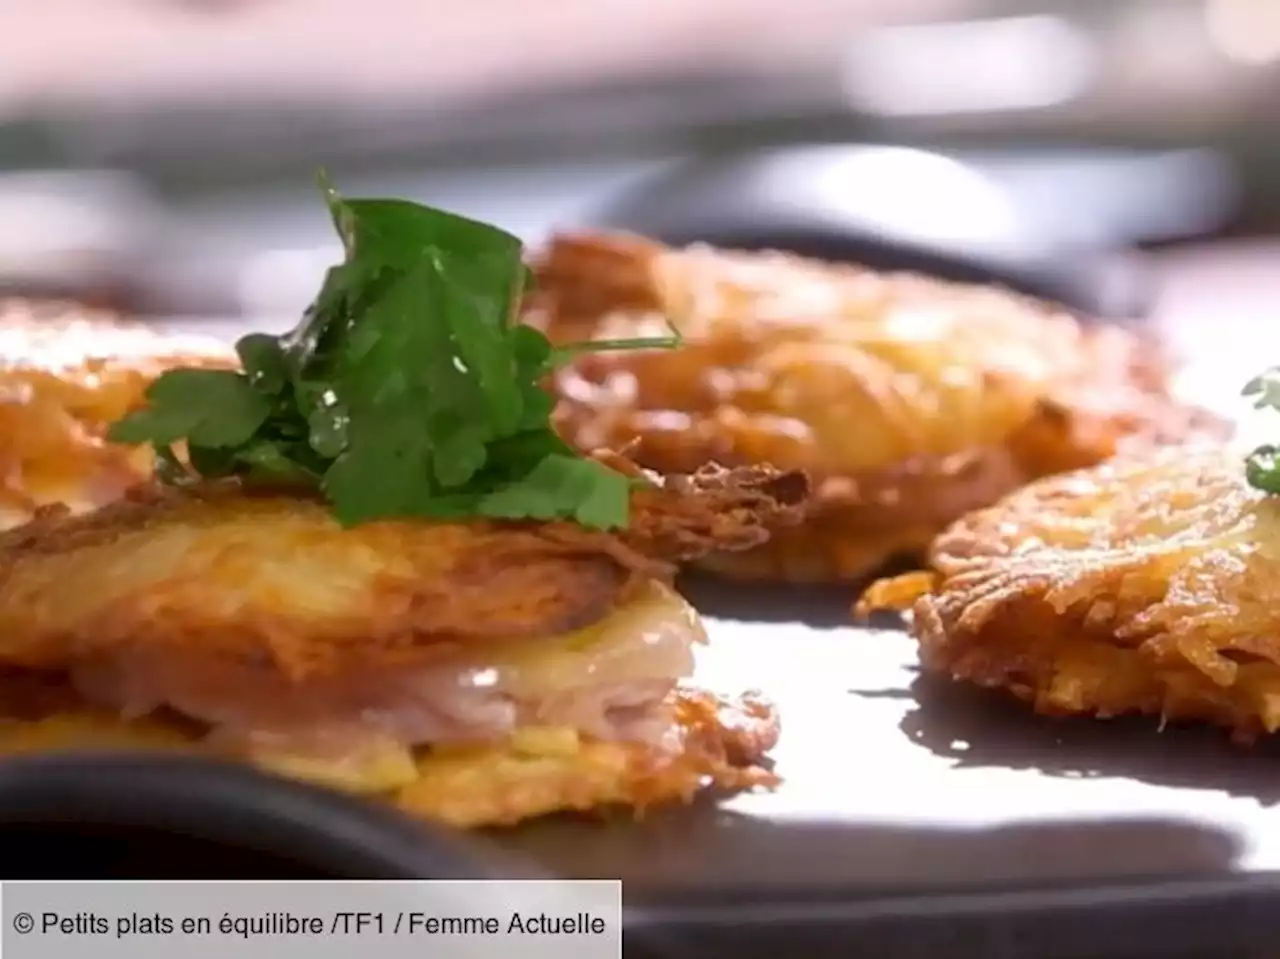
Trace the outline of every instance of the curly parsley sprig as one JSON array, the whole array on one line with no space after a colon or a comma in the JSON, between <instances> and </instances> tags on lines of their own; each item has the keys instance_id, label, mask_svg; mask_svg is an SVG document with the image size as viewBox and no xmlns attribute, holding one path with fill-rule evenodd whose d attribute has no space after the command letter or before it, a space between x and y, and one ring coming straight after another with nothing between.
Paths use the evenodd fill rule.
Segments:
<instances>
[{"instance_id":1,"label":"curly parsley sprig","mask_svg":"<svg viewBox=\"0 0 1280 959\"><path fill-rule=\"evenodd\" d=\"M1280 447L1273 445L1261 445L1251 452L1246 459L1246 479L1250 485L1266 493L1280 494ZM1280 409L1280 366L1268 370L1250 380L1241 391L1243 396L1252 398L1254 409Z\"/></svg>"},{"instance_id":2,"label":"curly parsley sprig","mask_svg":"<svg viewBox=\"0 0 1280 959\"><path fill-rule=\"evenodd\" d=\"M165 372L147 389L145 406L113 424L108 437L117 443L153 445L161 477L172 483L235 476L250 484L293 484L320 489L340 522L348 525L383 518L500 518L542 520L569 519L597 529L626 525L631 479L573 451L551 429L552 399L540 385L549 372L582 352L679 346L677 330L667 337L593 342L554 347L541 332L518 322L519 303L528 279L520 240L498 228L400 199L341 199L322 171L319 182L345 251L344 261L330 269L314 302L295 329L283 335L249 334L235 344L243 372L183 368ZM173 451L178 443L186 444L187 463Z\"/></svg>"}]
</instances>

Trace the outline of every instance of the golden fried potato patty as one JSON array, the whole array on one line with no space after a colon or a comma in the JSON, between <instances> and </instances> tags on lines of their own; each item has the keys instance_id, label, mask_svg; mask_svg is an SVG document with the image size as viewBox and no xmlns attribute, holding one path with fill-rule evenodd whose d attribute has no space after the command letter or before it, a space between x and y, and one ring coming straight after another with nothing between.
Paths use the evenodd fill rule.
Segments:
<instances>
[{"instance_id":1,"label":"golden fried potato patty","mask_svg":"<svg viewBox=\"0 0 1280 959\"><path fill-rule=\"evenodd\" d=\"M706 638L696 612L669 586L670 563L715 548L750 548L777 525L794 521L808 487L803 475L762 468L732 470L709 467L688 476L650 478L633 486L629 527L608 532L566 523L378 521L344 529L320 500L214 482L179 488L146 487L85 515L52 506L0 538L0 748L16 748L112 742L205 749L307 781L367 794L387 795L423 816L461 825L511 822L543 812L618 803L638 806L690 795L705 784L739 788L771 781L757 763L778 733L772 708L754 699L734 705L679 687L694 669L693 646Z\"/></svg>"},{"instance_id":2,"label":"golden fried potato patty","mask_svg":"<svg viewBox=\"0 0 1280 959\"><path fill-rule=\"evenodd\" d=\"M231 349L217 340L160 333L139 324L128 323L114 313L69 304L0 300L0 527L26 521L39 506L61 501L82 510L111 500L148 475L154 465L149 450L127 448L104 442L108 425L142 403L144 390L159 373L174 366L233 366L237 361Z\"/></svg>"},{"instance_id":3,"label":"golden fried potato patty","mask_svg":"<svg viewBox=\"0 0 1280 959\"><path fill-rule=\"evenodd\" d=\"M629 527L614 534L568 523L378 521L344 529L321 501L282 493L246 493L234 481L183 488L143 487L87 515L73 515L64 507L48 507L23 526L0 533L0 663L47 670L120 648L172 651L184 658L279 670L290 677L342 672L356 664L417 662L477 641L552 635L599 620L635 587L669 572L668 560L693 558L713 548L742 549L758 544L772 529L796 522L808 488L804 475L761 468L734 470L706 467L691 475L656 479L633 490Z\"/></svg>"},{"instance_id":4,"label":"golden fried potato patty","mask_svg":"<svg viewBox=\"0 0 1280 959\"><path fill-rule=\"evenodd\" d=\"M460 828L511 825L525 819L560 811L588 811L626 805L640 811L654 805L691 800L700 790L713 787L736 790L775 786L778 778L760 763L776 742L780 728L774 707L754 693L730 700L697 690L679 689L669 696L677 721L664 750L641 744L588 739L569 729L533 729L520 731L506 744L418 751L405 777L395 776L391 789L368 788L368 770L317 770L304 764L269 766L273 771L336 788L382 797L412 815ZM162 750L212 752L208 743L194 738L182 725L154 718L128 720L106 713L82 710L55 714L36 720L0 720L0 756L73 750Z\"/></svg>"},{"instance_id":5,"label":"golden fried potato patty","mask_svg":"<svg viewBox=\"0 0 1280 959\"><path fill-rule=\"evenodd\" d=\"M554 377L561 431L583 449L636 442L632 455L644 466L677 473L709 459L730 464L770 463L806 470L814 479L814 497L806 524L773 537L758 550L709 557L703 563L728 576L813 581L859 578L897 553L918 554L947 523L1033 478L1098 462L1127 443L1181 440L1200 431L1223 434L1227 428L1204 412L1182 408L1166 392L1164 368L1149 344L1119 328L1084 325L1064 311L1007 291L820 263L782 254L722 252L701 246L674 250L630 236L582 235L555 238L535 264L537 287L525 316L559 342L662 334L668 319L681 331L685 345L674 350L604 352L584 356Z\"/></svg>"},{"instance_id":6,"label":"golden fried potato patty","mask_svg":"<svg viewBox=\"0 0 1280 959\"><path fill-rule=\"evenodd\" d=\"M955 523L932 544L929 571L875 583L859 603L860 614L878 608L909 609L924 667L981 686L1005 688L1046 714L1153 714L1169 721L1203 720L1229 727L1243 740L1280 729L1280 500L1247 486L1242 455L1228 448L1177 448L1122 457L1093 468L1041 480Z\"/></svg>"}]
</instances>

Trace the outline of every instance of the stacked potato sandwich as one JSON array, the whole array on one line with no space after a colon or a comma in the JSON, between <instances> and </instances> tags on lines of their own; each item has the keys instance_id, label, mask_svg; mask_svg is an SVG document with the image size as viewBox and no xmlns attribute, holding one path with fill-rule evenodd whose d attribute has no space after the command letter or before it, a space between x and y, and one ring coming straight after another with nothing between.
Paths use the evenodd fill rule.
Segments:
<instances>
[{"instance_id":1,"label":"stacked potato sandwich","mask_svg":"<svg viewBox=\"0 0 1280 959\"><path fill-rule=\"evenodd\" d=\"M774 708L755 694L731 700L685 686L704 632L697 614L671 587L673 564L716 551L750 549L801 517L809 483L802 472L707 465L667 477L649 473L619 455L584 456L561 440L551 426L553 400L541 387L549 374L585 349L674 348L679 336L553 347L542 334L516 321L526 277L519 240L495 228L403 201L343 199L326 186L326 198L346 251L297 329L283 336L252 334L237 342L238 370L181 365L160 375L146 390L145 403L115 424L108 440L154 450L157 477L98 509L43 506L31 521L0 535L0 749L8 752L99 745L205 751L338 788L383 796L416 814L461 826L507 823L548 811L688 798L706 785L742 788L773 783L763 757L779 735Z\"/></svg>"}]
</instances>

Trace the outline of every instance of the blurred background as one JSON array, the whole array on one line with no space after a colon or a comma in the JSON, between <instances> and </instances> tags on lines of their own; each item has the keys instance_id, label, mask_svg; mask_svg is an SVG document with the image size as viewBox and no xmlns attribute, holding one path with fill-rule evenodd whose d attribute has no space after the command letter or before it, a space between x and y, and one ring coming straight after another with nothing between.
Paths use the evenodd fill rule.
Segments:
<instances>
[{"instance_id":1,"label":"blurred background","mask_svg":"<svg viewBox=\"0 0 1280 959\"><path fill-rule=\"evenodd\" d=\"M405 195L502 224L534 244L554 228L604 223L682 239L768 245L1010 283L1103 315L1165 325L1182 350L1223 355L1268 334L1280 300L1280 185L1280 3L1275 0L774 0L474 0L458 4L413 0L45 0L0 4L0 287L15 292L80 296L174 323L286 323L304 307L338 250L312 180L325 164L345 193ZM1221 373L1202 365L1192 376L1216 380Z\"/></svg>"}]
</instances>

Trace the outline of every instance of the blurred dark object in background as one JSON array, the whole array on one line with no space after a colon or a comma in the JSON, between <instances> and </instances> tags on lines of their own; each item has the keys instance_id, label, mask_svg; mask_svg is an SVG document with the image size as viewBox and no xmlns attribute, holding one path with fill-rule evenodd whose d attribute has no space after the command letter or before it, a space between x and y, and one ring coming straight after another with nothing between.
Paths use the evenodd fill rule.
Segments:
<instances>
[{"instance_id":1,"label":"blurred dark object in background","mask_svg":"<svg viewBox=\"0 0 1280 959\"><path fill-rule=\"evenodd\" d=\"M103 171L38 171L0 174L0 294L42 299L64 299L127 311L137 307L140 285L144 285L148 261L147 246L157 240L162 211L137 179L127 174Z\"/></svg>"},{"instance_id":2,"label":"blurred dark object in background","mask_svg":"<svg viewBox=\"0 0 1280 959\"><path fill-rule=\"evenodd\" d=\"M1135 248L1214 233L1229 223L1238 189L1228 162L1211 151L993 151L953 155L879 146L801 145L626 162L475 167L338 177L348 194L407 196L505 225L535 245L554 229L597 224L645 233L672 242L704 241L743 248L772 247L884 269L918 270L961 280L997 282L1107 318L1142 316L1155 292ZM296 317L316 290L316 279L340 252L309 176L286 186L171 199L166 208L135 177L66 171L57 175L0 175L0 208L31 211L5 219L15 225L39 222L39 245L14 228L10 244L18 253L0 261L0 279L24 291L67 291L148 314Z\"/></svg>"},{"instance_id":3,"label":"blurred dark object in background","mask_svg":"<svg viewBox=\"0 0 1280 959\"><path fill-rule=\"evenodd\" d=\"M1104 317L1139 317L1151 306L1151 291L1141 262L1117 257L1129 244L1170 235L1196 235L1227 220L1232 186L1228 172L1211 154L1187 153L1112 158L1081 156L1060 159L1055 180L1093 180L1084 190L1018 190L978 166L932 152L888 147L821 146L784 148L688 161L647 179L605 205L594 220L603 226L631 231L679 245L700 241L728 248L788 250L821 259L859 263L875 269L919 272L961 282L994 283ZM1024 174L1011 154L1003 166Z\"/></svg>"}]
</instances>

